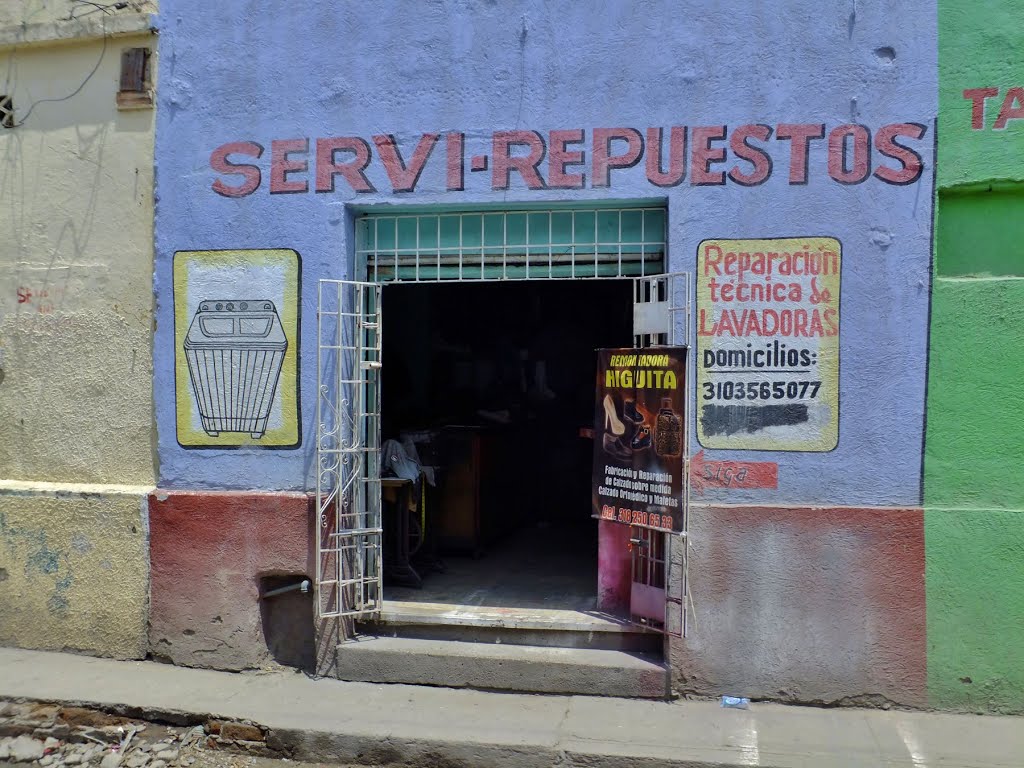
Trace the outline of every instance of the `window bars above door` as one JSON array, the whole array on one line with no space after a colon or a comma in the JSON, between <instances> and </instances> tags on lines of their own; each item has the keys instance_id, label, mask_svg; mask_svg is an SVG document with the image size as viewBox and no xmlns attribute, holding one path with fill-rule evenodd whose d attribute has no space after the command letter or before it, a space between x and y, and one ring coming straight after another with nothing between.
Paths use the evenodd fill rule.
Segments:
<instances>
[{"instance_id":1,"label":"window bars above door","mask_svg":"<svg viewBox=\"0 0 1024 768\"><path fill-rule=\"evenodd\" d=\"M473 211L445 213L367 214L356 220L357 269L369 282L419 281L423 282L618 277L639 277L663 273L665 265L667 215L664 207L626 207L622 208L559 208L544 210Z\"/></svg>"}]
</instances>

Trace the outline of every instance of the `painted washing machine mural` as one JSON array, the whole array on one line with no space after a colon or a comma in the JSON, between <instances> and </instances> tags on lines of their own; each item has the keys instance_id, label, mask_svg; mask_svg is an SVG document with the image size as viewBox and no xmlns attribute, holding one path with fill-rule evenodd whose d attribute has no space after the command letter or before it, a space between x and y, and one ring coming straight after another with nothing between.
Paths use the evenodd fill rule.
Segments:
<instances>
[{"instance_id":1,"label":"painted washing machine mural","mask_svg":"<svg viewBox=\"0 0 1024 768\"><path fill-rule=\"evenodd\" d=\"M183 447L295 447L299 444L298 363L299 295L299 256L292 250L253 250L249 251L181 251L175 254L174 268L177 437Z\"/></svg>"},{"instance_id":2,"label":"painted washing machine mural","mask_svg":"<svg viewBox=\"0 0 1024 768\"><path fill-rule=\"evenodd\" d=\"M194 317L184 343L192 387L204 431L213 438L222 432L248 432L253 439L264 437L288 343L273 301L236 299L202 301Z\"/></svg>"}]
</instances>

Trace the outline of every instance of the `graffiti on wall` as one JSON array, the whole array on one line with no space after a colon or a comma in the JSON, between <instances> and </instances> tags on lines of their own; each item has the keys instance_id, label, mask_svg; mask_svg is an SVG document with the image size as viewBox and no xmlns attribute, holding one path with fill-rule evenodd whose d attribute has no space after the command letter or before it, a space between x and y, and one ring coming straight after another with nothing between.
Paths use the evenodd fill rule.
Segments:
<instances>
[{"instance_id":1,"label":"graffiti on wall","mask_svg":"<svg viewBox=\"0 0 1024 768\"><path fill-rule=\"evenodd\" d=\"M883 125L876 130L861 124L794 123L696 126L593 128L550 131L508 130L493 132L483 152L469 152L464 132L424 133L406 142L404 151L394 135L373 135L370 140L358 136L276 139L270 142L268 183L264 183L266 146L253 140L232 141L218 146L210 155L210 168L218 174L211 184L214 193L233 198L248 196L263 187L271 194L335 193L339 182L357 194L378 192L371 171L381 165L392 193L413 193L429 163L443 164L446 191L465 191L468 172L483 175L492 191L509 190L514 175L529 190L611 188L614 173L643 164L648 182L656 187L737 185L750 188L767 182L779 167L790 185L806 185L812 174L846 186L873 180L894 185L914 184L925 168L921 152L912 145L925 137L927 127L914 121ZM820 161L816 147L825 147L824 163Z\"/></svg>"},{"instance_id":2,"label":"graffiti on wall","mask_svg":"<svg viewBox=\"0 0 1024 768\"><path fill-rule=\"evenodd\" d=\"M297 251L284 250L180 251L174 255L174 286L176 417L178 442L185 447L225 448L251 446L285 448L298 446L300 439L298 376L300 259Z\"/></svg>"},{"instance_id":3,"label":"graffiti on wall","mask_svg":"<svg viewBox=\"0 0 1024 768\"><path fill-rule=\"evenodd\" d=\"M778 489L778 464L774 462L744 462L706 459L703 450L692 457L690 465L691 488L693 493L700 494L709 488L760 489Z\"/></svg>"},{"instance_id":4,"label":"graffiti on wall","mask_svg":"<svg viewBox=\"0 0 1024 768\"><path fill-rule=\"evenodd\" d=\"M702 241L697 250L697 414L698 440L707 448L788 451L830 451L837 445L839 428L839 317L841 246L838 240L827 237Z\"/></svg>"},{"instance_id":5,"label":"graffiti on wall","mask_svg":"<svg viewBox=\"0 0 1024 768\"><path fill-rule=\"evenodd\" d=\"M18 306L24 305L28 309L32 309L41 314L51 314L60 307L65 298L65 288L60 286L50 286L49 285L19 285L16 292Z\"/></svg>"}]
</instances>

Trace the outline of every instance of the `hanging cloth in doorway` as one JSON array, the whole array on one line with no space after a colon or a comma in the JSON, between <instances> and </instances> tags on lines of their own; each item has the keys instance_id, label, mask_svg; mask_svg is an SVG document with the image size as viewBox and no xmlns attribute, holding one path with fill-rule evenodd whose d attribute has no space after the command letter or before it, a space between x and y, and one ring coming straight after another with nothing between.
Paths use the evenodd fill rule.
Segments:
<instances>
[{"instance_id":1,"label":"hanging cloth in doorway","mask_svg":"<svg viewBox=\"0 0 1024 768\"><path fill-rule=\"evenodd\" d=\"M409 455L405 446L397 440L389 439L383 443L382 450L383 468L386 474L390 473L397 477L409 480L414 482L418 480L421 472L421 468L417 459Z\"/></svg>"}]
</instances>

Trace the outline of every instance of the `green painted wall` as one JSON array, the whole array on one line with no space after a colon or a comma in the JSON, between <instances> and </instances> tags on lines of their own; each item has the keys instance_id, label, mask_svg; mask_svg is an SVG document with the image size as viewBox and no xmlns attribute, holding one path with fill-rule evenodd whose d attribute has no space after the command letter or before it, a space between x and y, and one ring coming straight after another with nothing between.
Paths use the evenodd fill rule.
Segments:
<instances>
[{"instance_id":1,"label":"green painted wall","mask_svg":"<svg viewBox=\"0 0 1024 768\"><path fill-rule=\"evenodd\" d=\"M946 192L941 195L936 235L936 274L940 276L1000 276L1024 274L1024 189L964 192L962 193Z\"/></svg>"},{"instance_id":2,"label":"green painted wall","mask_svg":"<svg viewBox=\"0 0 1024 768\"><path fill-rule=\"evenodd\" d=\"M925 512L929 703L935 708L1012 713L1024 712L1024 589L1024 511L991 509L929 509Z\"/></svg>"},{"instance_id":3,"label":"green painted wall","mask_svg":"<svg viewBox=\"0 0 1024 768\"><path fill-rule=\"evenodd\" d=\"M1024 85L1024 6L1017 0L940 0L940 101L935 270L932 298L924 484L929 695L932 706L977 711L1024 712L1024 512L1024 473L1018 468L1024 453L1024 395L1016 389L1024 374L1024 278L1024 239L1024 172L1024 120L1010 120L1004 130L992 130L1008 89ZM997 88L999 95L987 101L983 129L972 129L972 102L963 96L964 89Z\"/></svg>"},{"instance_id":4,"label":"green painted wall","mask_svg":"<svg viewBox=\"0 0 1024 768\"><path fill-rule=\"evenodd\" d=\"M938 279L933 287L929 376L927 437L925 452L925 506L968 508L1021 508L1024 497L1024 473L1020 467L1024 456L1024 391L1018 387L1024 372L1024 279Z\"/></svg>"},{"instance_id":5,"label":"green painted wall","mask_svg":"<svg viewBox=\"0 0 1024 768\"><path fill-rule=\"evenodd\" d=\"M1024 709L1024 544L1024 473L1019 469L1024 452L1024 410L1015 384L1024 372L1024 279L937 279L933 289L927 440L925 458L925 527L929 697L933 707L1020 713Z\"/></svg>"}]
</instances>

